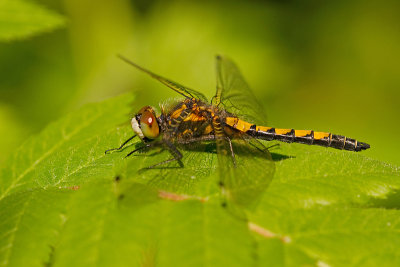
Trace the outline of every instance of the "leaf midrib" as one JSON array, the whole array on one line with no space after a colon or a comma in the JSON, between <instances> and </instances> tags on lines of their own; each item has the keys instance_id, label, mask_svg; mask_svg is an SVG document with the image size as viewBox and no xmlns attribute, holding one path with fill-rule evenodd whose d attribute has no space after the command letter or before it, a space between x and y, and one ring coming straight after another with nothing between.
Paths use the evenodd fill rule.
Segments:
<instances>
[{"instance_id":1,"label":"leaf midrib","mask_svg":"<svg viewBox=\"0 0 400 267\"><path fill-rule=\"evenodd\" d=\"M20 213L18 213L18 217L10 237L9 240L10 240L9 243L10 246L7 248L6 257L4 261L0 264L6 266L8 263L11 257L13 248L14 248L13 244L15 240L16 235L20 224L24 215L29 202L32 200L34 192L32 192L29 197L24 204Z\"/></svg>"}]
</instances>

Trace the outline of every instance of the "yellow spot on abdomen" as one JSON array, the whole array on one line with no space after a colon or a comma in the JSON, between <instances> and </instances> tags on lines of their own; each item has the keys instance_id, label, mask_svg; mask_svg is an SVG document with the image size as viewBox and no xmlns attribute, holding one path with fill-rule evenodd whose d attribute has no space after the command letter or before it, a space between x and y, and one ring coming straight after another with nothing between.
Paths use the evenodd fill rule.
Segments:
<instances>
[{"instance_id":1,"label":"yellow spot on abdomen","mask_svg":"<svg viewBox=\"0 0 400 267\"><path fill-rule=\"evenodd\" d=\"M245 132L246 132L251 129L249 128L253 125L247 122L242 120L238 120L235 128L240 131Z\"/></svg>"},{"instance_id":2,"label":"yellow spot on abdomen","mask_svg":"<svg viewBox=\"0 0 400 267\"><path fill-rule=\"evenodd\" d=\"M226 121L226 124L232 127L234 127L238 121L240 119L233 117L227 117L225 123Z\"/></svg>"},{"instance_id":3,"label":"yellow spot on abdomen","mask_svg":"<svg viewBox=\"0 0 400 267\"><path fill-rule=\"evenodd\" d=\"M290 133L292 129L275 129L275 133L279 135L284 135Z\"/></svg>"},{"instance_id":4,"label":"yellow spot on abdomen","mask_svg":"<svg viewBox=\"0 0 400 267\"><path fill-rule=\"evenodd\" d=\"M309 130L295 130L295 136L298 137L303 137L309 135L311 135L311 131Z\"/></svg>"},{"instance_id":5,"label":"yellow spot on abdomen","mask_svg":"<svg viewBox=\"0 0 400 267\"><path fill-rule=\"evenodd\" d=\"M271 127L261 126L257 126L256 129L256 131L261 131L266 132L271 129L273 128Z\"/></svg>"},{"instance_id":6,"label":"yellow spot on abdomen","mask_svg":"<svg viewBox=\"0 0 400 267\"><path fill-rule=\"evenodd\" d=\"M314 132L314 139L322 139L330 136L330 133L322 132Z\"/></svg>"}]
</instances>

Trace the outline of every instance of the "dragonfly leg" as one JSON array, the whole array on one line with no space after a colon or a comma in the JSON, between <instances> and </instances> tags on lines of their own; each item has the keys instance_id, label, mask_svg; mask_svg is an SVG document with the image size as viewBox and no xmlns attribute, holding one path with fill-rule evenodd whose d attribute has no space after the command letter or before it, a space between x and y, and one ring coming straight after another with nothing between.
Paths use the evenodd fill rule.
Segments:
<instances>
[{"instance_id":1,"label":"dragonfly leg","mask_svg":"<svg viewBox=\"0 0 400 267\"><path fill-rule=\"evenodd\" d=\"M227 142L228 141L231 153L231 155L234 167L236 167L235 153L234 153L231 140L229 137L226 137Z\"/></svg>"},{"instance_id":2,"label":"dragonfly leg","mask_svg":"<svg viewBox=\"0 0 400 267\"><path fill-rule=\"evenodd\" d=\"M124 142L123 143L120 147L116 148L109 149L105 151L105 154L107 154L112 151L117 150L117 151L122 149L125 145L135 137L137 136L135 135L134 135L128 139Z\"/></svg>"},{"instance_id":3,"label":"dragonfly leg","mask_svg":"<svg viewBox=\"0 0 400 267\"><path fill-rule=\"evenodd\" d=\"M154 147L154 143L149 143L151 144L146 144L142 146L137 148L126 155L125 158L129 157L130 156L134 153L141 150L152 147L153 145Z\"/></svg>"},{"instance_id":4,"label":"dragonfly leg","mask_svg":"<svg viewBox=\"0 0 400 267\"><path fill-rule=\"evenodd\" d=\"M183 156L179 150L170 142L167 140L163 140L163 142L167 147L170 153L172 154L173 158L166 160L150 166L145 169L152 169L155 167L166 164L173 161L178 161L179 164L182 169L184 166L181 160Z\"/></svg>"},{"instance_id":5,"label":"dragonfly leg","mask_svg":"<svg viewBox=\"0 0 400 267\"><path fill-rule=\"evenodd\" d=\"M173 161L178 160L179 164L180 162L180 167L184 168L183 167L183 163L178 159L174 157L175 158L171 158L169 159L158 163L147 167L144 169L152 169L158 166L166 164Z\"/></svg>"}]
</instances>

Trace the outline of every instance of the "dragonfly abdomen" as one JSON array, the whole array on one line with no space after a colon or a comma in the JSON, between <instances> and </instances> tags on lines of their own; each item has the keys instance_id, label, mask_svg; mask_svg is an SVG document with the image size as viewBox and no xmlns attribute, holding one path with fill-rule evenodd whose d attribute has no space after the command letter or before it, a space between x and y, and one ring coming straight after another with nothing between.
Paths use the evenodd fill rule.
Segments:
<instances>
[{"instance_id":1,"label":"dragonfly abdomen","mask_svg":"<svg viewBox=\"0 0 400 267\"><path fill-rule=\"evenodd\" d=\"M255 138L270 141L274 140L291 143L293 142L298 143L328 147L353 151L362 151L371 147L367 144L345 136L332 134L333 133L319 132L308 130L282 129L255 125L239 119L236 117L227 117L224 122L231 127Z\"/></svg>"},{"instance_id":2,"label":"dragonfly abdomen","mask_svg":"<svg viewBox=\"0 0 400 267\"><path fill-rule=\"evenodd\" d=\"M371 147L367 144L345 136L324 132L317 132L310 130L281 129L269 127L258 126L252 125L246 133L258 139L269 140L276 140L286 142L292 142L313 145L317 145L326 147L330 147L338 149L342 149L356 152L370 148Z\"/></svg>"}]
</instances>

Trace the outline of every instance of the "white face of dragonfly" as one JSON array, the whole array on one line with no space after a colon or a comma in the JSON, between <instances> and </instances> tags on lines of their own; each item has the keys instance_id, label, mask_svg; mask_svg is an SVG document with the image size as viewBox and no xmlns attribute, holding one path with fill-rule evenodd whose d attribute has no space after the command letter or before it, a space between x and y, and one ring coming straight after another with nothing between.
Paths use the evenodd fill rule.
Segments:
<instances>
[{"instance_id":1,"label":"white face of dragonfly","mask_svg":"<svg viewBox=\"0 0 400 267\"><path fill-rule=\"evenodd\" d=\"M134 116L131 121L132 128L135 133L142 139L144 138L143 132L142 131L140 127L138 122Z\"/></svg>"}]
</instances>

